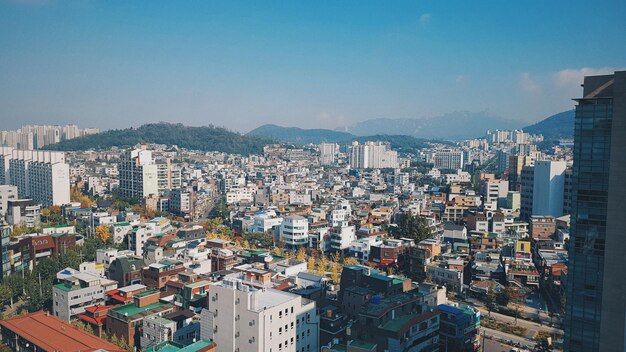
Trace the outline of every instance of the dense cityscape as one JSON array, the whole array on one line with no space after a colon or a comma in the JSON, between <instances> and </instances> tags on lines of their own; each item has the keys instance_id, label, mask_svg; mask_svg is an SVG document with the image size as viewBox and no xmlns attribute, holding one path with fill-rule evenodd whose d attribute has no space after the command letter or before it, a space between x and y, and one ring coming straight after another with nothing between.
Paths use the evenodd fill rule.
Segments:
<instances>
[{"instance_id":1,"label":"dense cityscape","mask_svg":"<svg viewBox=\"0 0 626 352\"><path fill-rule=\"evenodd\" d=\"M606 352L626 351L626 248L621 201L626 198L626 69L623 64L626 47L615 45L626 33L622 19L626 4L609 1L602 9L556 1L537 4L462 2L268 2L60 2L44 0L0 1L0 112L0 351L209 352Z\"/></svg>"},{"instance_id":2,"label":"dense cityscape","mask_svg":"<svg viewBox=\"0 0 626 352\"><path fill-rule=\"evenodd\" d=\"M582 231L570 235L571 227L591 226L591 207L581 199L606 191L608 175L585 181L598 165L611 161L608 146L586 163L591 151L584 140L611 133L611 128L587 120L619 118L617 92L624 89L625 71L611 76L588 77L576 108L574 143L564 139L544 150L537 147L544 137L519 130L487 130L484 138L444 143L432 141L415 153L395 152L388 142L376 141L298 145L283 143L266 144L261 155L246 155L190 150L173 145L139 144L131 147L74 151L25 150L7 146L0 148L0 193L2 272L0 299L3 304L2 339L9 348L21 350L31 343L46 351L56 343L30 333L28 326L36 327L43 336L65 330L61 343L111 350L174 351L200 350L387 351L476 351L492 343L528 350L550 350L587 343L582 332L564 341L564 323L575 332L577 315L567 316L569 299L576 301L582 289L565 287L583 282L571 268L571 259L596 255L606 247L596 239L591 251L575 249L579 242L587 249L590 241ZM588 214L574 222L570 214Z\"/></svg>"}]
</instances>

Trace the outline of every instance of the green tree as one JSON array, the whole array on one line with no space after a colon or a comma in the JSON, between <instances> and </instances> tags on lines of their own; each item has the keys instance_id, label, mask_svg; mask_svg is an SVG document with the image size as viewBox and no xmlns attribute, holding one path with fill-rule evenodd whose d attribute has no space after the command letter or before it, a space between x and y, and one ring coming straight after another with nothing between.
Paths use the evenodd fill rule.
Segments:
<instances>
[{"instance_id":1,"label":"green tree","mask_svg":"<svg viewBox=\"0 0 626 352\"><path fill-rule=\"evenodd\" d=\"M430 237L431 233L427 223L425 219L419 215L413 216L409 214L402 214L399 219L397 225L395 232L395 238L408 238L412 239L416 242L421 241Z\"/></svg>"},{"instance_id":2,"label":"green tree","mask_svg":"<svg viewBox=\"0 0 626 352\"><path fill-rule=\"evenodd\" d=\"M4 283L0 285L0 305L4 306L10 303L12 296L13 298L13 293L9 285L8 285Z\"/></svg>"},{"instance_id":3,"label":"green tree","mask_svg":"<svg viewBox=\"0 0 626 352\"><path fill-rule=\"evenodd\" d=\"M507 306L511 299L513 290L511 288L507 287L506 288L502 290L496 294L495 300L497 304L503 306Z\"/></svg>"}]
</instances>

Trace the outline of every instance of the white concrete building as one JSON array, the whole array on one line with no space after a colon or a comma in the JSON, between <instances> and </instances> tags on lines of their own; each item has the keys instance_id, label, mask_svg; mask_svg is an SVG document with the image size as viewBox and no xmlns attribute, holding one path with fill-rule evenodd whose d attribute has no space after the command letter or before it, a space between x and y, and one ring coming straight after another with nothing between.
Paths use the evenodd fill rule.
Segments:
<instances>
[{"instance_id":1,"label":"white concrete building","mask_svg":"<svg viewBox=\"0 0 626 352\"><path fill-rule=\"evenodd\" d=\"M112 290L117 288L118 282L100 277L94 274L85 272L75 274L71 277L67 277L60 283L53 286L53 315L68 322L72 317L85 312L85 308L99 304L104 304L105 300L105 292Z\"/></svg>"},{"instance_id":2,"label":"white concrete building","mask_svg":"<svg viewBox=\"0 0 626 352\"><path fill-rule=\"evenodd\" d=\"M333 165L336 160L336 156L339 150L339 146L334 143L322 143L319 145L320 155L320 164L326 166Z\"/></svg>"},{"instance_id":3,"label":"white concrete building","mask_svg":"<svg viewBox=\"0 0 626 352\"><path fill-rule=\"evenodd\" d=\"M535 162L532 199L532 215L550 215L555 217L559 217L563 215L564 188L565 184L565 171L567 166L565 161L539 160Z\"/></svg>"},{"instance_id":4,"label":"white concrete building","mask_svg":"<svg viewBox=\"0 0 626 352\"><path fill-rule=\"evenodd\" d=\"M12 226L20 226L35 227L39 226L41 219L41 204L29 199L20 199L18 200L9 200L7 203L7 210L6 219L8 224Z\"/></svg>"},{"instance_id":5,"label":"white concrete building","mask_svg":"<svg viewBox=\"0 0 626 352\"><path fill-rule=\"evenodd\" d=\"M251 187L240 187L238 188L232 188L230 191L226 192L226 200L227 204L234 204L245 201L246 202L252 202L256 193L256 189Z\"/></svg>"},{"instance_id":6,"label":"white concrete building","mask_svg":"<svg viewBox=\"0 0 626 352\"><path fill-rule=\"evenodd\" d=\"M261 212L254 215L253 220L253 224L252 228L251 228L253 232L266 233L271 230L275 230L279 228L283 221L283 217L275 217L276 213L272 211L273 212Z\"/></svg>"},{"instance_id":7,"label":"white concrete building","mask_svg":"<svg viewBox=\"0 0 626 352\"><path fill-rule=\"evenodd\" d=\"M352 143L352 148L350 156L350 168L363 169L371 168L375 169L382 168L398 168L398 159L397 152L391 150L389 144L382 142L373 142L369 141L362 144L356 141Z\"/></svg>"},{"instance_id":8,"label":"white concrete building","mask_svg":"<svg viewBox=\"0 0 626 352\"><path fill-rule=\"evenodd\" d=\"M213 340L219 347L220 351L241 351L252 352L259 351L270 352L289 351L308 352L319 351L319 319L314 302L297 295L272 289L257 289L237 279L227 279L211 287L209 291L209 308L202 311L201 316L201 338Z\"/></svg>"},{"instance_id":9,"label":"white concrete building","mask_svg":"<svg viewBox=\"0 0 626 352\"><path fill-rule=\"evenodd\" d=\"M6 215L7 211L8 201L18 199L18 192L16 186L8 185L0 185L0 219Z\"/></svg>"},{"instance_id":10,"label":"white concrete building","mask_svg":"<svg viewBox=\"0 0 626 352\"><path fill-rule=\"evenodd\" d=\"M503 202L506 198L508 194L509 183L505 180L494 180L492 181L487 181L483 183L483 195L485 200L485 204L490 204L495 203L497 208L498 202Z\"/></svg>"},{"instance_id":11,"label":"white concrete building","mask_svg":"<svg viewBox=\"0 0 626 352\"><path fill-rule=\"evenodd\" d=\"M4 147L2 148L2 160L0 160L0 173L3 173L4 183L17 186L18 194L18 198L30 198L46 206L55 205L63 205L70 202L70 193L69 166L65 161L65 153L61 152L57 152L33 150L20 150Z\"/></svg>"},{"instance_id":12,"label":"white concrete building","mask_svg":"<svg viewBox=\"0 0 626 352\"><path fill-rule=\"evenodd\" d=\"M329 232L331 239L331 250L336 251L342 251L345 249L349 248L351 243L356 240L356 235L355 226L348 226L346 221L340 226L332 228Z\"/></svg>"},{"instance_id":13,"label":"white concrete building","mask_svg":"<svg viewBox=\"0 0 626 352\"><path fill-rule=\"evenodd\" d=\"M308 245L308 220L301 216L287 216L281 224L279 234L280 240L284 242L288 247L292 248L304 246Z\"/></svg>"},{"instance_id":14,"label":"white concrete building","mask_svg":"<svg viewBox=\"0 0 626 352\"><path fill-rule=\"evenodd\" d=\"M142 199L152 194L159 195L158 180L158 167L152 156L152 152L143 148L139 149L130 150L124 153L119 164L119 178L120 182L119 189L121 197L135 198Z\"/></svg>"}]
</instances>

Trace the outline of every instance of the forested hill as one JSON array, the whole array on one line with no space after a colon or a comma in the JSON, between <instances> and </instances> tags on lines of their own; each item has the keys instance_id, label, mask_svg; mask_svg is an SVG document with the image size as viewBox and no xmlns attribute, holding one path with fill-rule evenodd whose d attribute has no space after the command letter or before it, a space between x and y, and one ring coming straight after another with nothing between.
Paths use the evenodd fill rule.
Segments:
<instances>
[{"instance_id":1,"label":"forested hill","mask_svg":"<svg viewBox=\"0 0 626 352\"><path fill-rule=\"evenodd\" d=\"M216 151L237 154L262 154L263 146L273 142L267 138L251 136L245 136L213 125L198 127L189 127L182 124L162 123L152 123L143 125L137 128L131 128L115 130L111 130L96 134L63 141L57 144L46 146L46 149L70 151L117 147L130 147L140 143L152 143L170 145L196 150L209 151Z\"/></svg>"}]
</instances>

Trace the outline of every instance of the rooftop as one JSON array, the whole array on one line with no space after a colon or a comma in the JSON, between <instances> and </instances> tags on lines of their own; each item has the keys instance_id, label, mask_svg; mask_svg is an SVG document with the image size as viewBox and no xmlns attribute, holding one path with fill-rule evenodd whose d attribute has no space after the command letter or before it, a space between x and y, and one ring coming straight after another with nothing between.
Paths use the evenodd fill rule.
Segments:
<instances>
[{"instance_id":1,"label":"rooftop","mask_svg":"<svg viewBox=\"0 0 626 352\"><path fill-rule=\"evenodd\" d=\"M42 311L38 311L30 314L18 316L8 319L0 321L0 325L12 331L45 350L52 351L79 351L102 350L114 352L122 352L123 350L113 344L77 328L61 320Z\"/></svg>"},{"instance_id":2,"label":"rooftop","mask_svg":"<svg viewBox=\"0 0 626 352\"><path fill-rule=\"evenodd\" d=\"M429 319L438 314L437 312L428 312L424 313L418 313L403 315L390 320L382 326L382 329L389 331L396 332L400 331L407 323L412 322L411 326L412 325Z\"/></svg>"},{"instance_id":3,"label":"rooftop","mask_svg":"<svg viewBox=\"0 0 626 352\"><path fill-rule=\"evenodd\" d=\"M137 307L134 303L127 304L110 310L126 316L130 317L146 312L150 310L156 310L164 306L169 306L169 304L159 303L161 302L157 302L143 307ZM148 315L150 314L145 314Z\"/></svg>"}]
</instances>

